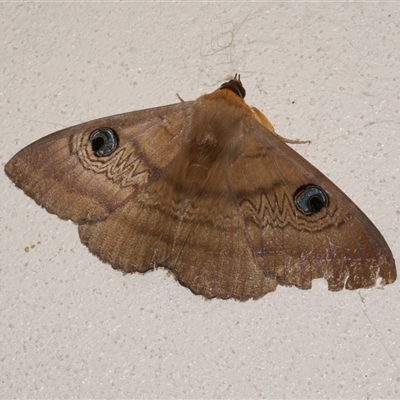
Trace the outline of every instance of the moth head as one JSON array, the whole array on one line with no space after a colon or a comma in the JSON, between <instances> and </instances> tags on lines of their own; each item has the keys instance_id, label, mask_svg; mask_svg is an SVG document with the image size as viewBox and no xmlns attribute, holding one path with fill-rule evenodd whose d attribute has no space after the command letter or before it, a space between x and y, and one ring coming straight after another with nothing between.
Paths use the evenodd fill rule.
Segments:
<instances>
[{"instance_id":1,"label":"moth head","mask_svg":"<svg viewBox=\"0 0 400 400\"><path fill-rule=\"evenodd\" d=\"M296 192L294 196L294 201L296 206L299 211L306 215L311 215L320 212L323 208L328 206L329 202L329 198L325 191L321 188L312 184L308 184L310 185L301 186Z\"/></svg>"},{"instance_id":2,"label":"moth head","mask_svg":"<svg viewBox=\"0 0 400 400\"><path fill-rule=\"evenodd\" d=\"M105 127L94 130L91 134L89 139L91 143L92 149L95 154L100 157L107 156L111 154L115 151L118 146L118 136L114 130L110 128Z\"/></svg>"},{"instance_id":3,"label":"moth head","mask_svg":"<svg viewBox=\"0 0 400 400\"><path fill-rule=\"evenodd\" d=\"M240 80L240 75L236 74L235 73L235 77L229 81L224 83L220 86L219 90L223 89L227 89L232 91L236 94L241 98L244 99L246 94L246 92Z\"/></svg>"}]
</instances>

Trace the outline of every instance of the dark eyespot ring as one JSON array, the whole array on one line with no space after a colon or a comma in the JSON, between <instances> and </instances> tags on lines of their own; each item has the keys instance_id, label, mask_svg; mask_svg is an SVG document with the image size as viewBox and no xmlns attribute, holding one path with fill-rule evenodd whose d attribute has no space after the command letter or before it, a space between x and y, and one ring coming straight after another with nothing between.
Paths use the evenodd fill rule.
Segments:
<instances>
[{"instance_id":1,"label":"dark eyespot ring","mask_svg":"<svg viewBox=\"0 0 400 400\"><path fill-rule=\"evenodd\" d=\"M311 215L317 213L329 204L329 198L325 191L321 188L312 184L300 187L296 192L294 196L294 201L296 206L303 214L307 215Z\"/></svg>"},{"instance_id":2,"label":"dark eyespot ring","mask_svg":"<svg viewBox=\"0 0 400 400\"><path fill-rule=\"evenodd\" d=\"M92 149L95 154L99 156L108 156L116 150L118 143L118 137L116 133L110 128L99 128L91 133L89 141L90 140L92 145Z\"/></svg>"}]
</instances>

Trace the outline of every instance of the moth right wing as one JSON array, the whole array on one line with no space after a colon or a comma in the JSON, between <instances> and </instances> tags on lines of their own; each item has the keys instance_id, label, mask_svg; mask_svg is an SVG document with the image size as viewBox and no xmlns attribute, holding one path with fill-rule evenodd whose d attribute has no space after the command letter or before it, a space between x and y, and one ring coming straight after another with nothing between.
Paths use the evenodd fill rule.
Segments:
<instances>
[{"instance_id":1,"label":"moth right wing","mask_svg":"<svg viewBox=\"0 0 400 400\"><path fill-rule=\"evenodd\" d=\"M129 197L150 181L157 178L159 174L177 153L185 140L184 132L187 132L190 121L192 101L161 107L131 112L99 119L71 127L51 134L27 146L14 156L6 165L5 170L10 179L29 196L49 212L78 223L102 220L117 208L126 202ZM113 140L117 148L108 155L99 156L91 138L93 132L103 128L112 129L116 136L108 140Z\"/></svg>"}]
</instances>

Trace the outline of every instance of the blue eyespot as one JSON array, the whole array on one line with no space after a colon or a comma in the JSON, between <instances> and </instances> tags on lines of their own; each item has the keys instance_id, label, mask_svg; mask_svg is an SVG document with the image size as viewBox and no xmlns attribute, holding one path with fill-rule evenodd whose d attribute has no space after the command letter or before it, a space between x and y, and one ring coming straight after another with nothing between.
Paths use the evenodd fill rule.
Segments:
<instances>
[{"instance_id":1,"label":"blue eyespot","mask_svg":"<svg viewBox=\"0 0 400 400\"><path fill-rule=\"evenodd\" d=\"M108 156L116 150L118 143L118 137L116 133L110 128L101 128L92 132L90 136L90 140L92 145L92 149L95 154L99 156Z\"/></svg>"},{"instance_id":2,"label":"blue eyespot","mask_svg":"<svg viewBox=\"0 0 400 400\"><path fill-rule=\"evenodd\" d=\"M328 196L324 190L317 186L313 185L307 185L299 188L294 196L294 201L296 206L303 214L308 215L315 214L321 211L324 207L328 206L329 200Z\"/></svg>"}]
</instances>

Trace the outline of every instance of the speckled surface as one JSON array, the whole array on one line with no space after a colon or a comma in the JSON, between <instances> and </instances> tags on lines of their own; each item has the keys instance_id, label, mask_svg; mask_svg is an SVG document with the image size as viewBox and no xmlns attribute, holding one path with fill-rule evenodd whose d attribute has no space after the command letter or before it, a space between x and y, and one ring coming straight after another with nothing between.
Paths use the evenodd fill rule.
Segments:
<instances>
[{"instance_id":1,"label":"speckled surface","mask_svg":"<svg viewBox=\"0 0 400 400\"><path fill-rule=\"evenodd\" d=\"M238 4L32 3L0 3L2 35L0 102L2 131L0 159L2 165L22 147L53 131L98 117L176 102L176 91L186 100L213 90L230 75L239 72L247 91L247 102L265 112L283 137L311 139L312 145L294 147L335 182L364 210L385 236L396 259L400 260L399 222L400 164L399 68L400 62L400 5L396 3L296 3ZM310 291L282 287L258 301L208 301L189 292L164 271L124 276L96 258L79 242L77 227L45 212L2 175L1 184L0 351L0 398L400 398L400 291L398 282L385 288L334 293L328 291L323 280L316 281Z\"/></svg>"}]
</instances>

